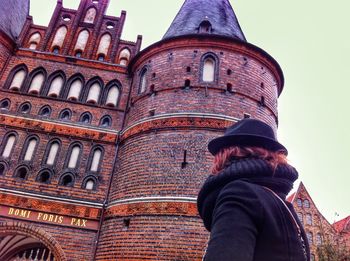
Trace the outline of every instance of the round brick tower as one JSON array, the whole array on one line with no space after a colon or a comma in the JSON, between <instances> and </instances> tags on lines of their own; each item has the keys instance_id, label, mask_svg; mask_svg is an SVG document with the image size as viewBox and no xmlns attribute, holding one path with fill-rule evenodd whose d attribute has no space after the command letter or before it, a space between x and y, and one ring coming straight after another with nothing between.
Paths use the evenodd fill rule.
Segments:
<instances>
[{"instance_id":1,"label":"round brick tower","mask_svg":"<svg viewBox=\"0 0 350 261\"><path fill-rule=\"evenodd\" d=\"M241 30L233 10L228 0L186 0L163 39L140 52L129 65L129 70L132 77L132 87L124 127L120 135L117 168L113 178L107 209L101 232L97 256L98 260L113 258L120 260L201 260L208 236L197 213L196 202L197 193L209 173L212 157L207 150L207 142L223 133L224 129L240 119L246 117L257 118L269 124L276 130L278 125L277 106L277 99L283 88L283 74L277 62L263 50L247 42Z\"/></svg>"}]
</instances>

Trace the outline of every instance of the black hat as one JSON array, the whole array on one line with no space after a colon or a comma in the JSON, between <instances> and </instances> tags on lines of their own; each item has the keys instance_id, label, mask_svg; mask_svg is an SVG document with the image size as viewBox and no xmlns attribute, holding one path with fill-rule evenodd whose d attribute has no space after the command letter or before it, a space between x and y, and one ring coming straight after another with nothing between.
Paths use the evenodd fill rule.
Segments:
<instances>
[{"instance_id":1,"label":"black hat","mask_svg":"<svg viewBox=\"0 0 350 261\"><path fill-rule=\"evenodd\" d=\"M270 126L263 122L259 120L253 119L242 119L230 127L226 130L224 136L216 138L210 141L208 145L208 148L211 154L215 155L223 148L237 145L240 146L246 146L261 147L274 152L281 151L287 155L288 153L287 149L283 145L278 142L276 138L273 130Z\"/></svg>"}]
</instances>

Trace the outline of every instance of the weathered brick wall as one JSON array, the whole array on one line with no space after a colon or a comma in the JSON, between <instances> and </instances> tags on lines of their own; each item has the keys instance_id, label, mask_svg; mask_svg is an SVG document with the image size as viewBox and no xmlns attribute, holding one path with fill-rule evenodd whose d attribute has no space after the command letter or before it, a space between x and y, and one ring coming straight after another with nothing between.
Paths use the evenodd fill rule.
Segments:
<instances>
[{"instance_id":1,"label":"weathered brick wall","mask_svg":"<svg viewBox=\"0 0 350 261\"><path fill-rule=\"evenodd\" d=\"M8 41L9 39L0 32L0 73L3 69L5 65L6 67L6 62L11 54L11 49L12 49L9 41Z\"/></svg>"},{"instance_id":2,"label":"weathered brick wall","mask_svg":"<svg viewBox=\"0 0 350 261\"><path fill-rule=\"evenodd\" d=\"M193 217L163 216L149 215L126 217L130 219L129 228L125 224L124 219L120 217L104 221L103 228L103 232L99 240L104 244L99 244L98 253L96 260L179 260L194 261L201 260L208 238L208 234L203 227L199 218Z\"/></svg>"},{"instance_id":3,"label":"weathered brick wall","mask_svg":"<svg viewBox=\"0 0 350 261\"><path fill-rule=\"evenodd\" d=\"M207 145L210 140L215 137L216 133L211 131L201 130L194 131L190 130L174 130L153 131L137 135L126 140L122 145L119 151L118 158L118 171L114 177L113 184L110 196L110 201L126 198L156 196L196 197L199 189L202 183L209 173L209 169L213 158L207 150ZM184 155L184 150L188 151L186 157L187 164L183 167Z\"/></svg>"}]
</instances>

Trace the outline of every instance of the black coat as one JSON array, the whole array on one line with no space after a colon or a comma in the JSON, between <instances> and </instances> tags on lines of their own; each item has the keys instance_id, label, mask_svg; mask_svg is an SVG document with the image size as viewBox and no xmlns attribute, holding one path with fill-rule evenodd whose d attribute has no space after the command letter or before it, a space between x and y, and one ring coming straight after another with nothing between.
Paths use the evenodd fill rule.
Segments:
<instances>
[{"instance_id":1,"label":"black coat","mask_svg":"<svg viewBox=\"0 0 350 261\"><path fill-rule=\"evenodd\" d=\"M270 191L264 187L269 188L276 192L281 198L285 199L286 195L290 190L294 181L297 177L297 173L294 168L286 165L279 166L274 173L271 168L265 161L257 159L237 160L217 176L210 176L199 193L198 200L198 209L205 226L211 233L206 254L204 261L302 261L310 259L309 248L305 233L291 204L286 202L289 208L302 230L302 238L305 244L306 259L303 250L302 241L298 235L296 226L289 212L280 200Z\"/></svg>"}]
</instances>

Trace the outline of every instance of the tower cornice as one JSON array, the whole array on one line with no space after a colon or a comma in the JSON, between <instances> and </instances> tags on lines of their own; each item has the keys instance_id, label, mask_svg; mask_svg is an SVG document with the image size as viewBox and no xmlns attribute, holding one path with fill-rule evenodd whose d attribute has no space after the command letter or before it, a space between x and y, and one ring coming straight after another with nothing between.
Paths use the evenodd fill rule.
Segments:
<instances>
[{"instance_id":1,"label":"tower cornice","mask_svg":"<svg viewBox=\"0 0 350 261\"><path fill-rule=\"evenodd\" d=\"M262 49L252 44L230 37L215 35L194 34L190 35L180 36L162 40L155 43L144 49L133 58L129 66L129 73L132 74L134 70L147 60L151 59L155 54L170 50L185 48L193 48L206 47L211 48L215 47L220 49L230 51L238 52L257 60L266 66L275 76L277 80L278 96L282 93L284 85L284 77L283 72L279 64L272 56Z\"/></svg>"}]
</instances>

